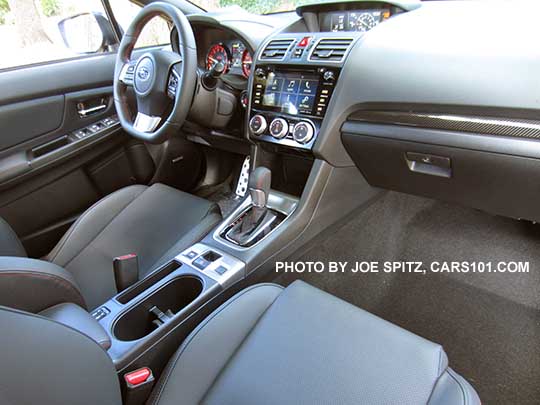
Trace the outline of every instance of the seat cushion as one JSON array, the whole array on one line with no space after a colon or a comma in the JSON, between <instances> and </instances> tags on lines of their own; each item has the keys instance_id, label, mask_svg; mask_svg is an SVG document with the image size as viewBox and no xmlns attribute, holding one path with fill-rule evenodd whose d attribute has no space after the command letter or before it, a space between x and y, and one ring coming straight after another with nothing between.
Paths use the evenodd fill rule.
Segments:
<instances>
[{"instance_id":1,"label":"seat cushion","mask_svg":"<svg viewBox=\"0 0 540 405\"><path fill-rule=\"evenodd\" d=\"M152 396L150 403L159 404L285 404L480 404L477 395L468 383L448 368L447 357L441 346L426 340L304 283L297 281L284 290L274 285L258 285L241 292L213 313L187 338L169 364Z\"/></svg>"},{"instance_id":2,"label":"seat cushion","mask_svg":"<svg viewBox=\"0 0 540 405\"><path fill-rule=\"evenodd\" d=\"M47 257L49 261L63 267L72 273L78 284L86 301L88 308L92 309L106 301L117 293L114 279L113 266L114 257L136 252L139 262L139 277L143 277L153 269L175 256L183 250L203 237L221 218L217 205L200 198L161 184L156 184L149 187L138 185L127 187L115 192L96 203L77 220Z\"/></svg>"}]
</instances>

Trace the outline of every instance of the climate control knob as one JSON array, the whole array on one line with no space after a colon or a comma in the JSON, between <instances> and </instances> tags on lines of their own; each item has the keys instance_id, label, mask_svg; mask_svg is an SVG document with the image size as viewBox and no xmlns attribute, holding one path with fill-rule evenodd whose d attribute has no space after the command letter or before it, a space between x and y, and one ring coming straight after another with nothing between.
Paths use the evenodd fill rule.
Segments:
<instances>
[{"instance_id":1,"label":"climate control knob","mask_svg":"<svg viewBox=\"0 0 540 405\"><path fill-rule=\"evenodd\" d=\"M256 135L260 135L263 134L267 127L267 122L263 115L257 114L250 119L249 123L249 127L252 133Z\"/></svg>"},{"instance_id":2,"label":"climate control knob","mask_svg":"<svg viewBox=\"0 0 540 405\"><path fill-rule=\"evenodd\" d=\"M306 144L312 140L315 134L315 130L314 125L307 121L301 121L294 125L293 132L293 136L296 141L302 144Z\"/></svg>"},{"instance_id":3,"label":"climate control knob","mask_svg":"<svg viewBox=\"0 0 540 405\"><path fill-rule=\"evenodd\" d=\"M285 119L281 118L275 118L271 123L269 129L270 134L276 139L280 139L284 138L287 134L289 129L289 125L287 121Z\"/></svg>"}]
</instances>

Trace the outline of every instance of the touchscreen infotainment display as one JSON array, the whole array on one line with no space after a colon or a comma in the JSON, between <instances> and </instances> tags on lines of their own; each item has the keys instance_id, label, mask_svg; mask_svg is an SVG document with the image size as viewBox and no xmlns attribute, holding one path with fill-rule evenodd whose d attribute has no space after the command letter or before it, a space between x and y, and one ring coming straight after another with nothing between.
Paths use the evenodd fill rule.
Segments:
<instances>
[{"instance_id":1,"label":"touchscreen infotainment display","mask_svg":"<svg viewBox=\"0 0 540 405\"><path fill-rule=\"evenodd\" d=\"M314 106L318 87L318 76L314 74L310 74L291 72L270 72L267 77L262 102L262 106L275 108L279 111L293 115L300 114L311 114Z\"/></svg>"}]
</instances>

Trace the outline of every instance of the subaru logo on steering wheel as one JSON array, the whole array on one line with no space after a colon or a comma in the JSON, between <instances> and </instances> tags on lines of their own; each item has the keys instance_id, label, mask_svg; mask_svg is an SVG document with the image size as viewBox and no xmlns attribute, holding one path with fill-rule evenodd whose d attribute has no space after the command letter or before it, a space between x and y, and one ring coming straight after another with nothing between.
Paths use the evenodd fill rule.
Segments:
<instances>
[{"instance_id":1,"label":"subaru logo on steering wheel","mask_svg":"<svg viewBox=\"0 0 540 405\"><path fill-rule=\"evenodd\" d=\"M138 69L137 73L138 77L142 80L146 80L149 78L150 74L149 70L146 67L142 66Z\"/></svg>"}]
</instances>

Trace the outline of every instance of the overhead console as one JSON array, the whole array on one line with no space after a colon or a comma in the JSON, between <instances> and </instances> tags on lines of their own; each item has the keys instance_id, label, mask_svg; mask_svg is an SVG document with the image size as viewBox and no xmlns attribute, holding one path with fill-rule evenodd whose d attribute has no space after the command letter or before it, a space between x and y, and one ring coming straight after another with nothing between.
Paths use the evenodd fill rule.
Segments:
<instances>
[{"instance_id":1,"label":"overhead console","mask_svg":"<svg viewBox=\"0 0 540 405\"><path fill-rule=\"evenodd\" d=\"M254 75L251 83L249 121L249 137L255 141L263 141L303 150L310 150L316 139L339 77L342 66L350 50L361 34L354 32L344 35L337 33L285 33L274 36L265 42L255 60Z\"/></svg>"}]
</instances>

